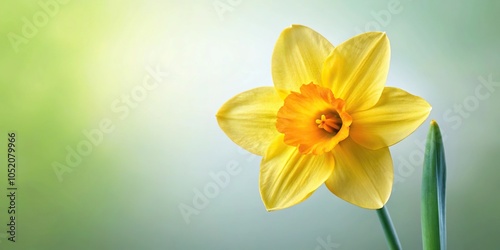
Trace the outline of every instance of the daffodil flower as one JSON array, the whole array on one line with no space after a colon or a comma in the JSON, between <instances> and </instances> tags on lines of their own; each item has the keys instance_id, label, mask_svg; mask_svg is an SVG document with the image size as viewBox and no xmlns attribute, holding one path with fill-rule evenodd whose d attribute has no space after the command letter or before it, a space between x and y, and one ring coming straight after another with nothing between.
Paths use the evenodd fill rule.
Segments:
<instances>
[{"instance_id":1,"label":"daffodil flower","mask_svg":"<svg viewBox=\"0 0 500 250\"><path fill-rule=\"evenodd\" d=\"M346 201L363 208L378 209L384 206L391 193L393 181L393 162L388 147L405 138L424 122L432 107L423 99L398 88L384 87L389 69L390 51L389 40L384 32L370 32L358 35L335 47L317 32L305 26L293 25L281 33L275 46L272 58L272 76L275 87L260 87L238 94L223 105L217 114L218 123L227 136L237 144L250 152L262 156L259 181L261 196L267 210L283 209L302 202L324 183L332 193Z\"/></svg>"}]
</instances>

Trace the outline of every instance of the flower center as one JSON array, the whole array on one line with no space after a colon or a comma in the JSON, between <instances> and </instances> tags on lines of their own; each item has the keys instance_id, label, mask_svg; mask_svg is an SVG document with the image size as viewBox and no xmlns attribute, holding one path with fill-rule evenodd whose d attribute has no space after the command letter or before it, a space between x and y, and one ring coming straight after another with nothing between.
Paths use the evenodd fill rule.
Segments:
<instances>
[{"instance_id":1,"label":"flower center","mask_svg":"<svg viewBox=\"0 0 500 250\"><path fill-rule=\"evenodd\" d=\"M302 85L300 89L300 93L293 92L286 97L283 105L278 112L277 117L278 117L276 126L278 131L284 134L284 141L287 145L298 147L299 151L304 154L320 154L331 151L339 142L347 138L349 134L349 127L352 122L352 118L345 110L345 102L341 99L335 98L331 90L312 83L306 85Z\"/></svg>"},{"instance_id":2,"label":"flower center","mask_svg":"<svg viewBox=\"0 0 500 250\"><path fill-rule=\"evenodd\" d=\"M338 114L331 115L325 116L327 115L322 114L320 118L321 119L316 119L316 124L318 124L318 128L321 128L330 133L334 133L336 134L340 129L342 125L342 121Z\"/></svg>"}]
</instances>

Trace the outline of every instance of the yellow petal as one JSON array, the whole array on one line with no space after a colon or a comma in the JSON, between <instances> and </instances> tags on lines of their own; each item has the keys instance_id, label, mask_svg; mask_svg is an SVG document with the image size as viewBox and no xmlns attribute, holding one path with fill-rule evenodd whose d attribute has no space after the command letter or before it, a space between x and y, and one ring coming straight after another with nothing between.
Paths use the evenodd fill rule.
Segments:
<instances>
[{"instance_id":1,"label":"yellow petal","mask_svg":"<svg viewBox=\"0 0 500 250\"><path fill-rule=\"evenodd\" d=\"M268 211L283 209L297 204L304 200L308 197L331 175L334 168L334 159L332 153L327 153L320 155L306 155L299 153L297 147L288 146L283 142L284 138L281 134L272 143L262 160L259 180L261 197Z\"/></svg>"},{"instance_id":2,"label":"yellow petal","mask_svg":"<svg viewBox=\"0 0 500 250\"><path fill-rule=\"evenodd\" d=\"M247 150L258 155L264 155L268 146L272 141L279 134L276 128L277 113L279 109L283 105L283 101L278 95L273 87L260 87L239 94L229 100L221 107L216 116L220 127L225 132L227 136L237 144Z\"/></svg>"},{"instance_id":3,"label":"yellow petal","mask_svg":"<svg viewBox=\"0 0 500 250\"><path fill-rule=\"evenodd\" d=\"M391 156L388 148L383 148L376 150L369 150L357 144L348 138L335 147L333 152L335 159L335 168L333 174L325 183L329 190L337 196L346 201L362 208L375 209L381 208L388 200L391 192L393 180L393 166Z\"/></svg>"},{"instance_id":4,"label":"yellow petal","mask_svg":"<svg viewBox=\"0 0 500 250\"><path fill-rule=\"evenodd\" d=\"M353 140L364 147L371 149L377 149L390 146L400 141L405 138L413 132L426 120L431 110L431 106L423 99L417 96L412 95L405 91L397 88L390 87L386 87L383 92L379 101L375 106L370 109L351 114L353 122L350 128L350 135Z\"/></svg>"},{"instance_id":5,"label":"yellow petal","mask_svg":"<svg viewBox=\"0 0 500 250\"><path fill-rule=\"evenodd\" d=\"M369 108L376 104L379 99L384 87L389 69L390 53L389 41L385 33L377 32L369 32L354 37L348 40L336 47L326 60L323 67L322 76L323 86L331 88L336 98L340 98L346 100L346 108L349 113L360 110L364 110Z\"/></svg>"},{"instance_id":6,"label":"yellow petal","mask_svg":"<svg viewBox=\"0 0 500 250\"><path fill-rule=\"evenodd\" d=\"M317 32L307 27L299 25L292 25L281 33L275 45L272 57L272 74L274 85L278 92L283 99L292 91L298 92L302 84L314 83L320 85L322 65L327 56L330 54L334 47L332 44Z\"/></svg>"}]
</instances>

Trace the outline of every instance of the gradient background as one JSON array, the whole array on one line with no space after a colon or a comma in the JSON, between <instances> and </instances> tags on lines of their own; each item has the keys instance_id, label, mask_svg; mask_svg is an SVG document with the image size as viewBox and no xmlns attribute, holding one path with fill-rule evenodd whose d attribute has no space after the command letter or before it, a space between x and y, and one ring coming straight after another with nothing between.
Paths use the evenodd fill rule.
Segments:
<instances>
[{"instance_id":1,"label":"gradient background","mask_svg":"<svg viewBox=\"0 0 500 250\"><path fill-rule=\"evenodd\" d=\"M258 190L259 158L241 150L224 135L217 125L215 113L224 102L237 93L259 86L271 86L270 60L275 41L283 29L293 23L303 24L316 30L336 45L361 32L377 29L387 32L392 50L391 67L387 85L400 87L429 101L433 107L430 119L436 119L446 137L445 143L448 166L448 249L498 249L500 245L500 183L498 161L500 146L499 122L500 86L494 86L486 98L478 99L475 91L481 84L480 77L500 83L500 2L496 1L369 1L265 1L261 0L137 1L39 1L1 1L0 9L0 167L0 249L322 249L321 242L333 242L331 249L387 249L385 240L375 212L358 208L335 197L323 186L305 202L286 210L268 213L261 202ZM404 249L421 249L419 209L422 151L418 145L424 140L429 126L429 119L411 136L391 149L398 178L388 205ZM17 243L5 240L7 219L6 180L7 131L17 131L18 180L17 205ZM98 128L101 119L109 119L115 128L60 180L53 170L54 161L64 164L69 148L74 148L87 139L82 132ZM192 206L196 192L214 184L210 174L225 171L227 164L236 166L241 172L232 176L228 185L213 192L206 206L186 221L179 209L180 204ZM129 107L127 115L112 109L113 103L125 108L123 100L139 87L148 74L147 67L168 73L156 87ZM22 36L25 19L39 24L25 43L13 46L8 37L12 33ZM467 105L464 114L457 113L456 105ZM52 2L50 14L41 6ZM395 4L397 11L389 12L388 4ZM223 13L214 4L227 8Z\"/></svg>"}]
</instances>

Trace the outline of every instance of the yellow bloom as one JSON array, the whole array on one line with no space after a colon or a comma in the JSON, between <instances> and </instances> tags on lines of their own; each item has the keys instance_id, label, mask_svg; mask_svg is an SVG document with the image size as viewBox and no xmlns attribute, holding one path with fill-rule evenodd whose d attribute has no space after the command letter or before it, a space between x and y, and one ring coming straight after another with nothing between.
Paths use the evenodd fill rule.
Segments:
<instances>
[{"instance_id":1,"label":"yellow bloom","mask_svg":"<svg viewBox=\"0 0 500 250\"><path fill-rule=\"evenodd\" d=\"M381 208L387 201L391 192L393 180L393 165L388 147L405 138L421 125L430 113L431 107L425 100L397 88L384 87L389 68L390 50L387 34L380 32L369 32L354 37L335 47L318 33L305 26L293 25L282 32L275 46L272 58L272 74L274 87L260 87L238 94L223 105L217 114L218 124L231 140L250 152L263 156L260 171L260 191L263 202L268 210L275 210L289 207L306 200L323 182L332 193L348 202L364 208L375 209Z\"/></svg>"}]
</instances>

